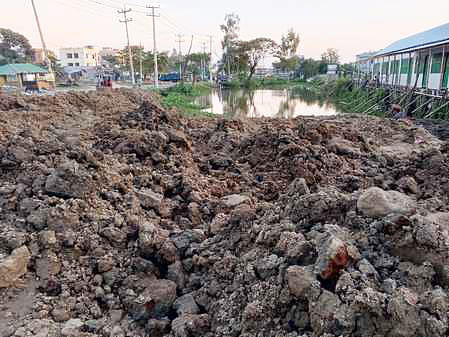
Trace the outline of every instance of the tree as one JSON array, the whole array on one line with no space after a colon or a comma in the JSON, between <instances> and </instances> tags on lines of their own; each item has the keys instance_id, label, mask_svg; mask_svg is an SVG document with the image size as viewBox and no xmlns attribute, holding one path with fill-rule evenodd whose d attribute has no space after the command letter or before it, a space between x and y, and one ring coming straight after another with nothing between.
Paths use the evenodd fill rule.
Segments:
<instances>
[{"instance_id":1,"label":"tree","mask_svg":"<svg viewBox=\"0 0 449 337\"><path fill-rule=\"evenodd\" d=\"M7 63L30 62L32 55L32 48L27 38L22 35L11 30L10 29L0 28L0 57L0 62Z\"/></svg>"},{"instance_id":2,"label":"tree","mask_svg":"<svg viewBox=\"0 0 449 337\"><path fill-rule=\"evenodd\" d=\"M288 58L282 58L277 62L273 62L273 67L277 69L279 69L283 71L294 71L298 69L300 65L301 61L300 57L296 55L293 56Z\"/></svg>"},{"instance_id":3,"label":"tree","mask_svg":"<svg viewBox=\"0 0 449 337\"><path fill-rule=\"evenodd\" d=\"M58 65L59 60L58 59L56 55L53 51L49 50L47 50L48 58L52 66L52 69L60 71L61 69ZM44 60L44 64L43 64L45 67L46 60Z\"/></svg>"},{"instance_id":4,"label":"tree","mask_svg":"<svg viewBox=\"0 0 449 337\"><path fill-rule=\"evenodd\" d=\"M223 65L225 65L227 69L228 75L232 72L236 70L236 64L234 59L236 55L236 50L238 45L238 41L240 28L240 17L236 14L232 13L225 16L225 24L222 24L220 27L224 35L222 43L222 47L224 51L223 58Z\"/></svg>"},{"instance_id":5,"label":"tree","mask_svg":"<svg viewBox=\"0 0 449 337\"><path fill-rule=\"evenodd\" d=\"M326 63L327 64L339 64L339 60L340 58L338 52L338 50L334 48L328 48L326 52L324 52L321 56L322 61Z\"/></svg>"},{"instance_id":6,"label":"tree","mask_svg":"<svg viewBox=\"0 0 449 337\"><path fill-rule=\"evenodd\" d=\"M275 55L280 61L273 63L273 66L284 71L293 71L297 69L300 62L300 58L296 55L298 48L300 40L299 35L295 33L293 29L290 29L286 35L282 37L281 42L277 51Z\"/></svg>"},{"instance_id":7,"label":"tree","mask_svg":"<svg viewBox=\"0 0 449 337\"><path fill-rule=\"evenodd\" d=\"M154 73L155 64L154 63L154 54L151 52L147 52L143 54L143 67L144 79L148 73ZM158 72L161 73L166 72L168 69L169 61L168 52L159 52L157 55L158 68Z\"/></svg>"},{"instance_id":8,"label":"tree","mask_svg":"<svg viewBox=\"0 0 449 337\"><path fill-rule=\"evenodd\" d=\"M193 53L189 55L188 59L189 63L189 67L188 70L195 74L201 74L204 69L205 66L206 70L207 72L208 70L207 64L209 64L210 60L210 55L207 53ZM203 66L203 69L200 68Z\"/></svg>"},{"instance_id":9,"label":"tree","mask_svg":"<svg viewBox=\"0 0 449 337\"><path fill-rule=\"evenodd\" d=\"M321 60L316 60L309 58L311 59L305 59L300 66L300 71L303 75L305 80L306 79L307 79L317 75L326 73L327 69L327 64Z\"/></svg>"},{"instance_id":10,"label":"tree","mask_svg":"<svg viewBox=\"0 0 449 337\"><path fill-rule=\"evenodd\" d=\"M293 56L296 55L299 45L300 41L299 34L295 33L293 29L290 29L287 34L288 35L283 36L281 40L281 44L279 46L279 50L277 54L278 58L288 58Z\"/></svg>"},{"instance_id":11,"label":"tree","mask_svg":"<svg viewBox=\"0 0 449 337\"><path fill-rule=\"evenodd\" d=\"M143 78L145 79L148 73L154 73L154 54L151 52L145 52L142 46L131 46L131 50L134 68L134 70L136 73L140 72L140 58L142 57ZM114 65L118 65L122 70L130 71L128 48L125 48L116 55L117 56L105 58L106 60ZM158 52L158 71L161 73L167 71L169 64L169 59L168 52Z\"/></svg>"},{"instance_id":12,"label":"tree","mask_svg":"<svg viewBox=\"0 0 449 337\"><path fill-rule=\"evenodd\" d=\"M274 55L278 47L276 43L272 40L268 38L258 38L248 41L239 41L239 53L246 57L249 70L248 80L251 80L253 76L258 65L263 58L268 55Z\"/></svg>"}]
</instances>

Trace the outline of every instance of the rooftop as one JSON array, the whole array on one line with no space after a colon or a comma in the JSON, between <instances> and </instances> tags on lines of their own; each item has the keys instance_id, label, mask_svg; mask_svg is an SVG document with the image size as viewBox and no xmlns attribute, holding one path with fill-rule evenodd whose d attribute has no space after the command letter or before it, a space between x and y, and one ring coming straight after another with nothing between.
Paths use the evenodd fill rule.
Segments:
<instances>
[{"instance_id":1,"label":"rooftop","mask_svg":"<svg viewBox=\"0 0 449 337\"><path fill-rule=\"evenodd\" d=\"M7 65L0 66L0 75L15 76L13 75L22 74L29 74L44 73L48 73L48 70L44 68L37 66L33 64L5 64Z\"/></svg>"},{"instance_id":2,"label":"rooftop","mask_svg":"<svg viewBox=\"0 0 449 337\"><path fill-rule=\"evenodd\" d=\"M445 42L449 42L449 23L448 23L432 29L416 34L400 40L393 43L377 53L377 56L385 55L407 50L411 50L420 49L433 44L439 44Z\"/></svg>"}]
</instances>

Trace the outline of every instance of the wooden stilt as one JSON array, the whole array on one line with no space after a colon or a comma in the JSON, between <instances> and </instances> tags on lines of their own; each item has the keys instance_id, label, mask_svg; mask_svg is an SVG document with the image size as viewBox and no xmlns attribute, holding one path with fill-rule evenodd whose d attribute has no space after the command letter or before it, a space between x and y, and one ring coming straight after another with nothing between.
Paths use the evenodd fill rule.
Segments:
<instances>
[{"instance_id":1,"label":"wooden stilt","mask_svg":"<svg viewBox=\"0 0 449 337\"><path fill-rule=\"evenodd\" d=\"M430 99L425 102L425 103L421 105L413 111L412 111L411 115L412 115L416 112L420 110L431 101L434 99L432 98L430 98Z\"/></svg>"},{"instance_id":2,"label":"wooden stilt","mask_svg":"<svg viewBox=\"0 0 449 337\"><path fill-rule=\"evenodd\" d=\"M436 109L432 111L423 118L428 118L430 117L439 111L441 111L441 110L449 105L449 101L447 101L447 102L441 105L441 106Z\"/></svg>"},{"instance_id":3,"label":"wooden stilt","mask_svg":"<svg viewBox=\"0 0 449 337\"><path fill-rule=\"evenodd\" d=\"M383 102L387 99L393 95L394 94L391 94L387 96L380 101L379 102L375 102L377 103L364 112L364 114L366 114L373 108L377 105Z\"/></svg>"}]
</instances>

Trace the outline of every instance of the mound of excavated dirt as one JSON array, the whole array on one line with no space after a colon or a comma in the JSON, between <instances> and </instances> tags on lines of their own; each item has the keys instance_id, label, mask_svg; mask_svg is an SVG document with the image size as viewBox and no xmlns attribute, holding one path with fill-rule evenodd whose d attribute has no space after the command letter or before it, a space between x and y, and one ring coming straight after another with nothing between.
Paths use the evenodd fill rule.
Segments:
<instances>
[{"instance_id":1,"label":"mound of excavated dirt","mask_svg":"<svg viewBox=\"0 0 449 337\"><path fill-rule=\"evenodd\" d=\"M446 336L448 332L449 242L449 147L421 128L378 118L350 117L234 120L218 119L189 119L160 108L156 98L137 92L118 90L111 93L72 93L50 97L0 97L0 336L44 337L81 336L253 337L346 336L369 337Z\"/></svg>"}]
</instances>

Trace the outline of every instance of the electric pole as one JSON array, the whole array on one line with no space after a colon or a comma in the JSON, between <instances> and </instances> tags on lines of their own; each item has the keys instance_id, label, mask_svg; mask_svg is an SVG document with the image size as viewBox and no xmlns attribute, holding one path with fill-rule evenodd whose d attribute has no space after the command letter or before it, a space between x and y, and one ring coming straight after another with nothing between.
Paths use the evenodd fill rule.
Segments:
<instances>
[{"instance_id":1,"label":"electric pole","mask_svg":"<svg viewBox=\"0 0 449 337\"><path fill-rule=\"evenodd\" d=\"M121 23L125 23L127 40L127 44L129 57L130 66L131 70L132 84L135 85L135 78L133 60L131 47L130 46L129 37L128 22L132 22L132 18L127 18L127 13L132 11L131 10L133 9L126 9L126 7L123 8L125 9L117 11L119 14L123 14L124 16L124 20L120 20Z\"/></svg>"},{"instance_id":2,"label":"electric pole","mask_svg":"<svg viewBox=\"0 0 449 337\"><path fill-rule=\"evenodd\" d=\"M155 9L159 9L159 6L154 6L148 5L147 8L151 9L152 13L147 15L152 17L153 25L153 36L154 48L153 52L154 56L154 75L155 87L157 88L159 87L158 72L158 55L156 41L156 30L155 17L160 15L155 15Z\"/></svg>"},{"instance_id":3,"label":"electric pole","mask_svg":"<svg viewBox=\"0 0 449 337\"><path fill-rule=\"evenodd\" d=\"M35 5L34 0L31 0L32 5L36 21L43 49L45 58L47 63L49 72L52 76L53 78L53 82L55 82L55 78L53 72L52 65L48 55L48 52L43 35L41 28L40 23Z\"/></svg>"},{"instance_id":4,"label":"electric pole","mask_svg":"<svg viewBox=\"0 0 449 337\"><path fill-rule=\"evenodd\" d=\"M206 73L206 61L207 63L206 54L206 42L203 42L203 52L202 59L204 59L203 63L202 72L202 80L204 80Z\"/></svg>"},{"instance_id":5,"label":"electric pole","mask_svg":"<svg viewBox=\"0 0 449 337\"><path fill-rule=\"evenodd\" d=\"M142 54L143 48L141 42L140 44L140 81L142 85L143 83L143 65Z\"/></svg>"},{"instance_id":6,"label":"electric pole","mask_svg":"<svg viewBox=\"0 0 449 337\"><path fill-rule=\"evenodd\" d=\"M214 36L210 35L210 45L209 62L209 79L211 83L213 82L212 73L212 55L213 43L212 41L213 37Z\"/></svg>"},{"instance_id":7,"label":"electric pole","mask_svg":"<svg viewBox=\"0 0 449 337\"><path fill-rule=\"evenodd\" d=\"M175 41L178 43L178 51L179 67L180 81L182 78L182 58L181 43L185 42L186 41L182 40L183 35L179 34L177 36L178 38L179 39Z\"/></svg>"}]
</instances>

